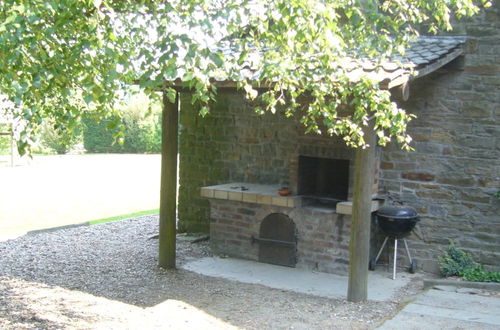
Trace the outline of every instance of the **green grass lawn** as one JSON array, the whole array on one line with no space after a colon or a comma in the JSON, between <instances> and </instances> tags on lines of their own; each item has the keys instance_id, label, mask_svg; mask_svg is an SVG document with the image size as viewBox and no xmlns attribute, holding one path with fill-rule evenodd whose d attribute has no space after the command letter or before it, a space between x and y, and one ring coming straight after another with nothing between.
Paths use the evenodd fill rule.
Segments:
<instances>
[{"instance_id":1,"label":"green grass lawn","mask_svg":"<svg viewBox=\"0 0 500 330\"><path fill-rule=\"evenodd\" d=\"M116 221L133 218L142 216L158 214L159 213L159 209L152 209L154 210L149 210L131 213L129 214L115 216L106 218L88 221L88 225L92 225L104 223Z\"/></svg>"},{"instance_id":2,"label":"green grass lawn","mask_svg":"<svg viewBox=\"0 0 500 330\"><path fill-rule=\"evenodd\" d=\"M53 156L35 156L33 160L24 159L15 161L17 166L13 167L0 165L0 238L17 236L30 231L82 223L99 223L148 214L157 213L159 205L160 175L160 155L126 155L113 154L109 155L75 155Z\"/></svg>"}]
</instances>

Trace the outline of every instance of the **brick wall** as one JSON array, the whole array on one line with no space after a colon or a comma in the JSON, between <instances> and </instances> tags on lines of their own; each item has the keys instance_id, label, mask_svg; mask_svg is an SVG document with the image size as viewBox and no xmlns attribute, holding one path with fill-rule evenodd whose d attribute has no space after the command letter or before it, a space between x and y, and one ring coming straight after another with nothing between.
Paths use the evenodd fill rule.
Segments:
<instances>
[{"instance_id":1,"label":"brick wall","mask_svg":"<svg viewBox=\"0 0 500 330\"><path fill-rule=\"evenodd\" d=\"M281 213L287 215L295 223L298 235L297 254L297 267L331 273L346 274L348 269L348 254L351 217L347 215L336 214L332 211L309 208L292 208L214 199L210 199L211 215L210 234L212 251L217 254L252 260L258 260L258 243L251 243L251 236L259 237L260 224L265 217L272 213Z\"/></svg>"},{"instance_id":2,"label":"brick wall","mask_svg":"<svg viewBox=\"0 0 500 330\"><path fill-rule=\"evenodd\" d=\"M209 220L209 202L200 196L200 187L237 181L253 183L276 183L288 185L290 155L297 146L293 144L295 133L294 122L270 114L262 116L257 115L245 101L240 94L234 91L220 91L216 104L205 118L199 116L195 107L190 104L189 95L182 95L180 121L181 128L180 143L179 227L181 231L195 232L200 231L208 232Z\"/></svg>"},{"instance_id":3,"label":"brick wall","mask_svg":"<svg viewBox=\"0 0 500 330\"><path fill-rule=\"evenodd\" d=\"M500 202L494 195L500 188L500 16L500 6L498 2L489 11L457 28L469 36L463 71L442 70L420 79L411 84L411 96L409 101L401 105L419 117L411 123L410 133L414 139L415 152L401 152L395 145L384 150L381 165L381 177L380 188L398 196L409 204L417 207L422 218L419 235L412 236L410 245L419 263L425 271L438 272L437 257L441 256L451 238L459 246L472 253L477 261L498 268L500 264Z\"/></svg>"}]
</instances>

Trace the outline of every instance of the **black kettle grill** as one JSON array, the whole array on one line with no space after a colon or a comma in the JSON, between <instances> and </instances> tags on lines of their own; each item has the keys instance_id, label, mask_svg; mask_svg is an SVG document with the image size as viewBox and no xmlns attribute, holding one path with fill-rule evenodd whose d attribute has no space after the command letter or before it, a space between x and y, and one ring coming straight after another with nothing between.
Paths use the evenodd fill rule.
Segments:
<instances>
[{"instance_id":1,"label":"black kettle grill","mask_svg":"<svg viewBox=\"0 0 500 330\"><path fill-rule=\"evenodd\" d=\"M409 235L419 220L417 212L414 208L406 206L387 205L380 208L377 212L377 217L378 223L381 229L386 235L382 245L375 258L370 260L369 265L369 270L375 270L376 264L389 238L394 239L394 249L393 272L393 279L396 279L396 265L397 257L398 239L402 239L404 243L407 255L410 261L409 272L414 273L416 269L416 261L411 257L405 237Z\"/></svg>"}]
</instances>

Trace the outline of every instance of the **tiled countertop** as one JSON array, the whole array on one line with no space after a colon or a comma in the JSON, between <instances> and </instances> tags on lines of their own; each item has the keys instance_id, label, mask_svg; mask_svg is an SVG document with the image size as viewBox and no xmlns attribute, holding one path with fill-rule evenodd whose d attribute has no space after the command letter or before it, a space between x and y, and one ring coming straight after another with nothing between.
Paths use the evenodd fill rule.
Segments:
<instances>
[{"instance_id":1,"label":"tiled countertop","mask_svg":"<svg viewBox=\"0 0 500 330\"><path fill-rule=\"evenodd\" d=\"M203 187L201 189L201 194L203 197L229 200L277 206L290 207L299 207L301 200L300 196L293 195L285 196L280 196L278 193L278 189L282 187L278 185L272 185L256 184L236 182L237 183L231 183L219 185Z\"/></svg>"},{"instance_id":2,"label":"tiled countertop","mask_svg":"<svg viewBox=\"0 0 500 330\"><path fill-rule=\"evenodd\" d=\"M232 183L203 187L201 189L201 196L209 198L238 201L243 202L289 207L302 207L302 197L297 195L281 196L278 193L278 189L282 187L278 185L255 184L236 182ZM352 201L346 201L337 203L335 212L341 214L352 214ZM377 211L382 205L384 201L374 200L372 203L372 212Z\"/></svg>"}]
</instances>

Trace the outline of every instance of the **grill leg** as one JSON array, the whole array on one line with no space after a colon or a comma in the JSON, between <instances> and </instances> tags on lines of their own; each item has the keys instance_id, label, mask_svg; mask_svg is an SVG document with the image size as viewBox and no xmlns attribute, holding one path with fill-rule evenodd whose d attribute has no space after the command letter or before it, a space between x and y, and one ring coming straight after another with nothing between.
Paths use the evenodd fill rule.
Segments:
<instances>
[{"instance_id":1,"label":"grill leg","mask_svg":"<svg viewBox=\"0 0 500 330\"><path fill-rule=\"evenodd\" d=\"M413 261L412 260L409 250L406 240L406 239L403 238L403 240L407 254L407 255L409 259L411 265Z\"/></svg>"},{"instance_id":2,"label":"grill leg","mask_svg":"<svg viewBox=\"0 0 500 330\"><path fill-rule=\"evenodd\" d=\"M389 236L386 236L381 247L378 252L375 259L375 264L376 264L386 244L388 240Z\"/></svg>"},{"instance_id":3,"label":"grill leg","mask_svg":"<svg viewBox=\"0 0 500 330\"><path fill-rule=\"evenodd\" d=\"M397 254L397 250L398 240L396 237L394 240L394 252L393 269L393 280L397 279L396 278L396 270Z\"/></svg>"}]
</instances>

